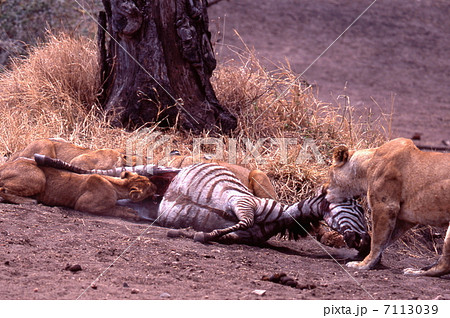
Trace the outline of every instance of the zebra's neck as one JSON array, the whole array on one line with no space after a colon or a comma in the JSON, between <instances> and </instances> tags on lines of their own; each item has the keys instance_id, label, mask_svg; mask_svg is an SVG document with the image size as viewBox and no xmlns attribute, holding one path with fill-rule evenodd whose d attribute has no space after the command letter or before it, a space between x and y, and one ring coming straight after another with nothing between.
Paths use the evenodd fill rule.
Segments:
<instances>
[{"instance_id":1,"label":"zebra's neck","mask_svg":"<svg viewBox=\"0 0 450 318\"><path fill-rule=\"evenodd\" d=\"M271 222L276 220L279 221L285 217L289 223L295 220L313 220L315 221L322 220L328 209L329 204L325 199L325 194L320 196L304 200L300 202L290 205L283 204L271 199L259 198L254 197L254 199L258 200L258 208L254 216L261 222Z\"/></svg>"},{"instance_id":2,"label":"zebra's neck","mask_svg":"<svg viewBox=\"0 0 450 318\"><path fill-rule=\"evenodd\" d=\"M317 220L322 220L329 209L329 204L325 198L325 194L323 194L318 196L304 200L298 203L298 208L302 217L306 217Z\"/></svg>"}]
</instances>

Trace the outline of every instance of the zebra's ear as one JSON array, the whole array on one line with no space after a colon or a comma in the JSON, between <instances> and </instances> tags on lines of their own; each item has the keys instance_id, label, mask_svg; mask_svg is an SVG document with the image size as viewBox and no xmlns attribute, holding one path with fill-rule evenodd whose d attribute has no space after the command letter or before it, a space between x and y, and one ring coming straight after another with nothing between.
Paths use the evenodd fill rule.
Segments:
<instances>
[{"instance_id":1,"label":"zebra's ear","mask_svg":"<svg viewBox=\"0 0 450 318\"><path fill-rule=\"evenodd\" d=\"M333 151L333 164L335 167L339 167L343 165L348 161L349 155L349 151L347 147L345 146L337 146Z\"/></svg>"}]
</instances>

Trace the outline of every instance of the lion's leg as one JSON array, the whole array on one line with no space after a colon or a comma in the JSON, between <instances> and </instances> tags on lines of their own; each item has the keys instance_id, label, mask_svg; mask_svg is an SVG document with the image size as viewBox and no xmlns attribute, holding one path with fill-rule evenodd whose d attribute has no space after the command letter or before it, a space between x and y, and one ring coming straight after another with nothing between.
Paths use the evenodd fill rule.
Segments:
<instances>
[{"instance_id":1,"label":"lion's leg","mask_svg":"<svg viewBox=\"0 0 450 318\"><path fill-rule=\"evenodd\" d=\"M393 232L391 236L389 241L388 246L395 242L398 239L407 231L417 224L413 223L397 219L397 220L394 231Z\"/></svg>"},{"instance_id":2,"label":"lion's leg","mask_svg":"<svg viewBox=\"0 0 450 318\"><path fill-rule=\"evenodd\" d=\"M255 169L250 172L248 178L249 184L249 188L255 196L262 198L268 198L276 200L277 196L276 192L270 180L267 175L263 172L259 170Z\"/></svg>"},{"instance_id":3,"label":"lion's leg","mask_svg":"<svg viewBox=\"0 0 450 318\"><path fill-rule=\"evenodd\" d=\"M130 208L119 206L114 206L113 208L102 211L100 213L96 213L98 214L120 218L129 220L136 221L142 220L139 216L137 212Z\"/></svg>"},{"instance_id":4,"label":"lion's leg","mask_svg":"<svg viewBox=\"0 0 450 318\"><path fill-rule=\"evenodd\" d=\"M404 274L409 275L437 276L442 276L450 273L450 223L446 235L443 248L443 252L437 263L429 268L420 269L416 269L408 268L404 270Z\"/></svg>"},{"instance_id":5,"label":"lion's leg","mask_svg":"<svg viewBox=\"0 0 450 318\"><path fill-rule=\"evenodd\" d=\"M113 187L109 182L100 176L96 175L91 175L83 185L81 189L82 194L78 198L74 206L74 209L79 211L86 212L98 215L110 216L134 220L139 220L137 212L130 208L121 206L116 206L117 196Z\"/></svg>"},{"instance_id":6,"label":"lion's leg","mask_svg":"<svg viewBox=\"0 0 450 318\"><path fill-rule=\"evenodd\" d=\"M351 262L347 263L348 268L349 267L360 269L372 269L380 262L383 251L390 243L396 228L396 219L399 209L399 204L384 205L380 204L376 206L372 206L372 220L373 228L370 253L362 262Z\"/></svg>"},{"instance_id":7,"label":"lion's leg","mask_svg":"<svg viewBox=\"0 0 450 318\"><path fill-rule=\"evenodd\" d=\"M5 163L0 172L0 197L1 197L8 202L16 204L35 204L36 200L27 197L36 195L44 191L46 180L46 178L42 170L37 167L34 162L30 165L29 159L21 159L18 161Z\"/></svg>"},{"instance_id":8,"label":"lion's leg","mask_svg":"<svg viewBox=\"0 0 450 318\"><path fill-rule=\"evenodd\" d=\"M6 188L0 188L0 197L6 201L6 202L16 204L35 204L38 202L34 199L32 199L27 197L16 195L11 193L7 193L8 190L4 189Z\"/></svg>"},{"instance_id":9,"label":"lion's leg","mask_svg":"<svg viewBox=\"0 0 450 318\"><path fill-rule=\"evenodd\" d=\"M74 209L79 211L86 212L98 215L105 216L109 216L121 218L128 219L136 221L141 220L137 212L130 208L121 206L115 206L115 200L108 199L102 200L98 200L98 196L96 199L95 191L87 192L80 196L75 205ZM116 196L112 195L111 197L113 198Z\"/></svg>"},{"instance_id":10,"label":"lion's leg","mask_svg":"<svg viewBox=\"0 0 450 318\"><path fill-rule=\"evenodd\" d=\"M53 144L53 142L47 139L41 139L43 140L38 140L34 141L31 143L21 151L16 153L12 155L10 159L11 161L16 159L20 157L33 158L34 154L37 153L53 158L56 158L56 150Z\"/></svg>"}]
</instances>

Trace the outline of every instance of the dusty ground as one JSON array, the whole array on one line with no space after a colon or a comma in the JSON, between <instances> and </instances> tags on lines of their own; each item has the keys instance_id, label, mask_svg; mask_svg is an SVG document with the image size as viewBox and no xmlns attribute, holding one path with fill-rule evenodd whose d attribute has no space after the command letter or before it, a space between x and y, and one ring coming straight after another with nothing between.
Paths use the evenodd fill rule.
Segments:
<instances>
[{"instance_id":1,"label":"dusty ground","mask_svg":"<svg viewBox=\"0 0 450 318\"><path fill-rule=\"evenodd\" d=\"M242 39L266 64L269 69L274 67L272 63L284 63L288 60L293 70L306 78L309 83L315 84L321 101L346 105L340 95L349 95L351 105L357 109L357 116L369 119L368 108L372 111L371 119L379 117L381 112L389 114L393 106L392 137L410 138L417 133L422 135L421 144L443 146L442 140L450 140L450 60L448 56L450 41L448 35L450 31L450 7L446 1L423 0L419 1L399 1L377 0L341 38L331 45L339 36L373 1L331 0L258 0L224 0L209 10L213 35L220 31L219 42L216 46L216 51L223 62L234 56L228 48L244 47L233 31L237 30ZM330 45L329 49L313 64L316 59Z\"/></svg>"},{"instance_id":2,"label":"dusty ground","mask_svg":"<svg viewBox=\"0 0 450 318\"><path fill-rule=\"evenodd\" d=\"M311 238L295 242L272 240L265 248L239 245L228 246L217 244L204 245L185 239L170 239L166 237L166 229L122 220L92 216L70 210L37 206L19 206L0 204L0 299L289 299L450 299L449 276L442 278L409 277L402 275L402 268L424 266L435 260L438 254L425 250L419 252L398 243L386 251L381 269L367 272L346 271L337 263ZM321 99L333 102L346 85L353 105L377 109L371 100L372 96L385 111L389 110L391 93L395 94L394 136L410 136L416 132L422 133L422 142L438 145L450 138L450 91L448 87L450 73L449 6L443 1L385 1L379 0L356 25L312 67L305 74L306 79L318 85ZM287 57L295 71L301 73L367 6L360 1L297 1L248 0L242 1L223 1L211 8L210 19L227 14L224 44L240 45L231 30L237 29L247 44L254 47L260 56L276 62ZM296 280L300 288L294 288L260 279L277 273L285 273ZM327 249L343 264L343 256L353 255L354 251ZM68 266L80 265L82 270L75 272L64 269ZM253 294L253 290L266 290L264 297ZM217 46L217 51L225 56L226 52ZM217 25L223 26L223 18Z\"/></svg>"},{"instance_id":3,"label":"dusty ground","mask_svg":"<svg viewBox=\"0 0 450 318\"><path fill-rule=\"evenodd\" d=\"M344 256L354 256L355 250L325 248L340 261L338 265L313 239L303 239L296 242L273 239L264 247L213 244L205 245L186 239L166 237L167 229L146 224L89 215L66 209L41 206L19 206L0 204L0 299L216 299L373 299L430 299L439 298L450 299L449 276L442 278L409 277L402 275L402 268L428 265L437 258L432 252L424 254L414 253L398 244L388 249L384 256L383 267L372 272L355 272L341 267ZM270 276L277 273L284 273L295 280L300 288L294 288L276 283L262 280L263 276ZM71 272L66 266L81 265L81 271ZM266 290L264 297L253 294L253 290ZM89 287L94 282L95 288Z\"/></svg>"}]
</instances>

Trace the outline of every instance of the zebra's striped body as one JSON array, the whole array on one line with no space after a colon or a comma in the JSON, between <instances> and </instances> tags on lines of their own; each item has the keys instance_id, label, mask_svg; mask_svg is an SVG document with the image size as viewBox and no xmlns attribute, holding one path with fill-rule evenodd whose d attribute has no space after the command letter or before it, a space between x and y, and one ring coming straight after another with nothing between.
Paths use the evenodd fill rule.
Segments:
<instances>
[{"instance_id":1,"label":"zebra's striped body","mask_svg":"<svg viewBox=\"0 0 450 318\"><path fill-rule=\"evenodd\" d=\"M276 234L288 232L295 237L306 233L301 229L308 228L312 222L317 222L323 219L333 228L348 237L352 237L356 240L367 235L367 227L362 208L353 200L345 204L332 206L331 210L324 194L289 206L270 199L254 197L229 170L214 164L198 164L182 169L169 186L161 202L155 219L157 223L163 226L173 228L184 228L191 227L198 232L193 238L200 241L220 240L224 241L251 244L257 244L265 241Z\"/></svg>"}]
</instances>

